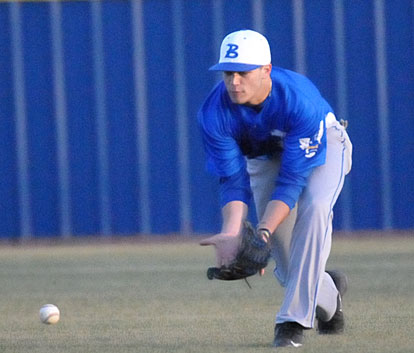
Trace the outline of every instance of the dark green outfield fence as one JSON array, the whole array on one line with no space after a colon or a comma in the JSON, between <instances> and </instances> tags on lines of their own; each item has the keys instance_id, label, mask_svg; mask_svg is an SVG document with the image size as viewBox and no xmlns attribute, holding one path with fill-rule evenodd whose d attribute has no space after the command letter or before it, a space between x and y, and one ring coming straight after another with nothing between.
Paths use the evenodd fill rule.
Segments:
<instances>
[{"instance_id":1,"label":"dark green outfield fence","mask_svg":"<svg viewBox=\"0 0 414 353\"><path fill-rule=\"evenodd\" d=\"M0 238L17 238L175 232L213 232L220 227L216 180L205 173L203 151L196 121L196 113L202 101L219 77L206 69L217 60L219 46L224 35L234 30L248 28L259 30L268 37L273 53L273 64L301 72L312 79L335 109L338 117L349 120L349 132L354 144L354 166L335 210L335 227L342 230L414 228L414 1L410 0L146 0L118 1L0 2Z\"/></svg>"}]
</instances>

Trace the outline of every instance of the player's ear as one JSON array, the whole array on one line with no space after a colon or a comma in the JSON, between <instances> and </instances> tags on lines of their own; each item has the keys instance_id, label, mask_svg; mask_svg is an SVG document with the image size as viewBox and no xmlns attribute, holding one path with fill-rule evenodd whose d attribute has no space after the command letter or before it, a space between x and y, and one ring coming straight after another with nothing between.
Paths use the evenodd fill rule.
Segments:
<instances>
[{"instance_id":1,"label":"player's ear","mask_svg":"<svg viewBox=\"0 0 414 353\"><path fill-rule=\"evenodd\" d=\"M270 64L262 66L262 71L266 76L270 75L272 68L272 64Z\"/></svg>"}]
</instances>

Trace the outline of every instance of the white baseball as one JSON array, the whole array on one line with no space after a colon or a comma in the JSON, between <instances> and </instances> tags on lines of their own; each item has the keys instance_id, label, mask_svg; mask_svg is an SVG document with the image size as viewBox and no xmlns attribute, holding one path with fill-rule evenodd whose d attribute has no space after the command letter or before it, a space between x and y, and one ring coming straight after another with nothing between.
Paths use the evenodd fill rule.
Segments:
<instances>
[{"instance_id":1,"label":"white baseball","mask_svg":"<svg viewBox=\"0 0 414 353\"><path fill-rule=\"evenodd\" d=\"M41 307L41 308L39 312L40 319L42 323L49 324L54 324L58 322L60 318L60 312L57 306L56 306L52 304L46 304Z\"/></svg>"}]
</instances>

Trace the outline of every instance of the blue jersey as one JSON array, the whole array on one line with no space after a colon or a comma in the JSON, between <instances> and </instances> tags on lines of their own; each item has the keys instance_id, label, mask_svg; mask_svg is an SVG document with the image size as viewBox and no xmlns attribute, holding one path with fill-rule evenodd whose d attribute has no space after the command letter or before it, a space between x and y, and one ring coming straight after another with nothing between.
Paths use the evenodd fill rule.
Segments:
<instances>
[{"instance_id":1,"label":"blue jersey","mask_svg":"<svg viewBox=\"0 0 414 353\"><path fill-rule=\"evenodd\" d=\"M207 155L207 170L220 177L222 182L221 197L223 204L233 200L248 202L250 191L245 158L252 158L260 156L272 156L281 149L278 140L282 137L283 147L280 170L271 199L284 201L292 209L306 184L307 178L314 167L324 164L326 156L326 135L325 116L333 110L310 80L303 76L288 70L274 67L271 72L272 86L270 94L258 108L232 103L223 82L219 83L211 92L200 109L198 117L202 132L204 144Z\"/></svg>"}]
</instances>

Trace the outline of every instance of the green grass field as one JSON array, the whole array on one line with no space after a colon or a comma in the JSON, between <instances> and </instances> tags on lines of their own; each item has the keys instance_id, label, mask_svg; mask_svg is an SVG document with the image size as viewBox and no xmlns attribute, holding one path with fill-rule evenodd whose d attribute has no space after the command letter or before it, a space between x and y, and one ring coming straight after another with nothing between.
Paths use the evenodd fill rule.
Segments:
<instances>
[{"instance_id":1,"label":"green grass field","mask_svg":"<svg viewBox=\"0 0 414 353\"><path fill-rule=\"evenodd\" d=\"M138 242L41 246L0 246L0 352L41 352L90 353L119 352L273 352L271 345L273 338L274 318L282 298L282 290L272 276L273 263L263 278L256 276L251 279L252 290L242 281L232 282L208 281L205 275L206 268L214 262L213 249L198 246L195 240L174 242ZM320 336L313 330L307 332L305 345L297 351L318 353L331 352L414 352L414 237L335 239L328 267L345 270L350 277L350 289L343 301L347 322L347 330L344 335L332 337ZM61 309L61 321L55 325L41 324L38 315L39 308L46 303L55 303Z\"/></svg>"}]
</instances>

